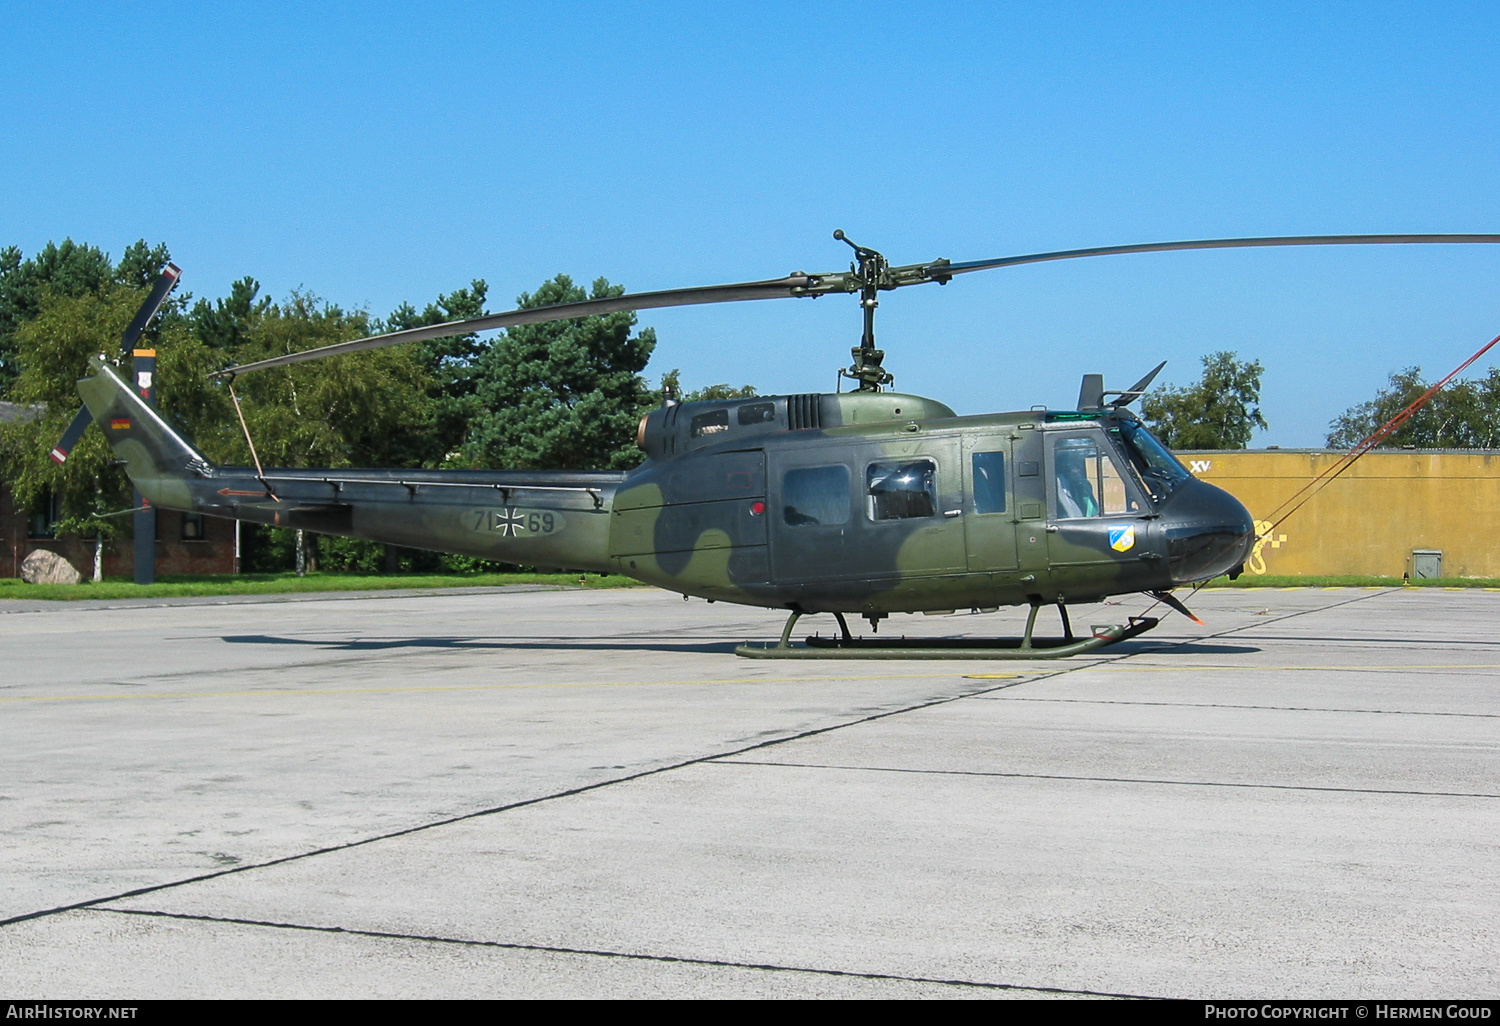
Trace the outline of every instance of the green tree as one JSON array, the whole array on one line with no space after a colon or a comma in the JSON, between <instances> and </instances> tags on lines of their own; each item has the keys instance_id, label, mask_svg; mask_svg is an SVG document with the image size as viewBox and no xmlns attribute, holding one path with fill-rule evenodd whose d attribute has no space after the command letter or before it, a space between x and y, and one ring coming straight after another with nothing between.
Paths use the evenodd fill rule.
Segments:
<instances>
[{"instance_id":1,"label":"green tree","mask_svg":"<svg viewBox=\"0 0 1500 1026\"><path fill-rule=\"evenodd\" d=\"M114 278L114 268L106 254L94 247L67 239L60 246L51 242L33 257L23 260L21 251L15 247L0 248L0 394L4 394L21 374L15 334L19 327L39 314L46 292L66 298L101 292Z\"/></svg>"},{"instance_id":2,"label":"green tree","mask_svg":"<svg viewBox=\"0 0 1500 1026\"><path fill-rule=\"evenodd\" d=\"M99 291L71 297L45 290L37 313L17 328L15 338L21 371L9 390L12 401L35 408L38 416L22 422L0 425L0 473L22 508L33 507L49 492L58 499L63 519L78 525L129 505L130 489L98 429L89 428L64 465L56 464L47 456L80 405L75 381L88 372L88 359L97 353L117 354L120 336L145 297L146 289L115 283ZM180 320L159 328L153 341L158 353L157 384L163 396L163 412L192 433L214 431L226 412L205 375L217 365Z\"/></svg>"},{"instance_id":3,"label":"green tree","mask_svg":"<svg viewBox=\"0 0 1500 1026\"><path fill-rule=\"evenodd\" d=\"M138 289L149 291L171 258L165 243L149 247L144 240L139 240L127 247L114 269L112 277L114 282ZM174 292L157 316L169 311L176 313L188 297Z\"/></svg>"},{"instance_id":4,"label":"green tree","mask_svg":"<svg viewBox=\"0 0 1500 1026\"><path fill-rule=\"evenodd\" d=\"M1461 379L1448 384L1382 442L1380 447L1457 448L1493 448L1500 444L1500 369L1491 368L1483 379ZM1333 421L1326 442L1330 448L1349 449L1360 443L1426 392L1431 385L1422 378L1420 368L1412 367L1390 375L1388 387L1380 391L1373 400L1351 407Z\"/></svg>"},{"instance_id":5,"label":"green tree","mask_svg":"<svg viewBox=\"0 0 1500 1026\"><path fill-rule=\"evenodd\" d=\"M57 497L63 519L76 527L95 523L102 512L129 506L130 488L99 431L91 427L61 467L47 456L78 407L76 380L85 374L92 354L116 354L119 337L145 297L146 289L118 283L78 296L62 296L45 289L37 314L20 326L15 335L22 369L10 392L11 400L37 409L34 419L0 425L0 471L22 508L33 506L49 493ZM417 466L423 453L423 439L431 435L431 381L413 351L396 347L248 375L235 384L259 456L266 466ZM310 348L370 333L365 314L348 314L311 296L295 294L283 304L259 302L242 307L233 333L242 340L227 351L207 344L194 333L200 321L192 315L173 317L156 329L158 395L162 412L216 462L249 465L253 460L225 383L210 381L207 374L227 364Z\"/></svg>"},{"instance_id":6,"label":"green tree","mask_svg":"<svg viewBox=\"0 0 1500 1026\"><path fill-rule=\"evenodd\" d=\"M1203 373L1199 383L1187 387L1163 386L1149 392L1142 399L1142 419L1169 449L1242 449L1247 447L1254 429L1268 427L1259 408L1262 365L1258 362L1237 362L1235 352L1221 351L1202 357Z\"/></svg>"},{"instance_id":7,"label":"green tree","mask_svg":"<svg viewBox=\"0 0 1500 1026\"><path fill-rule=\"evenodd\" d=\"M247 276L234 282L229 296L212 301L201 299L194 305L188 316L196 337L214 349L231 350L248 342L250 329L263 317L271 305L270 297L258 298L260 285L254 278Z\"/></svg>"},{"instance_id":8,"label":"green tree","mask_svg":"<svg viewBox=\"0 0 1500 1026\"><path fill-rule=\"evenodd\" d=\"M75 298L102 293L117 285L141 291L143 298L171 257L164 243L149 247L142 239L127 247L118 264L113 264L108 255L95 247L66 239L61 245L50 243L30 259L23 260L19 248L7 247L0 251L0 395L10 389L22 371L16 334L22 325L39 315L47 298ZM174 296L167 301L143 342L152 344L159 326L177 316L186 297ZM119 339L101 351L116 352Z\"/></svg>"},{"instance_id":9,"label":"green tree","mask_svg":"<svg viewBox=\"0 0 1500 1026\"><path fill-rule=\"evenodd\" d=\"M754 386L748 384L737 388L724 383L710 385L683 393L680 383L680 369L674 368L662 375L661 386L655 394L657 404L669 399L681 402L691 402L755 397L758 393Z\"/></svg>"},{"instance_id":10,"label":"green tree","mask_svg":"<svg viewBox=\"0 0 1500 1026\"><path fill-rule=\"evenodd\" d=\"M637 319L631 311L510 328L482 354L476 368L476 395L480 409L470 426L464 457L470 465L524 469L595 469L631 467L643 457L632 441L639 416L656 401L641 375L656 344L651 328L632 335ZM588 293L561 274L532 293L519 296L518 307L527 308L623 294L624 289L599 278Z\"/></svg>"},{"instance_id":11,"label":"green tree","mask_svg":"<svg viewBox=\"0 0 1500 1026\"><path fill-rule=\"evenodd\" d=\"M339 356L328 360L269 369L242 377L233 383L255 448L264 466L420 466L432 428L431 379L410 347L399 346ZM372 334L372 324L363 312L348 313L313 296L295 291L285 302L255 306L243 324L244 341L226 354L237 364L313 348ZM215 436L200 442L206 456L217 461L250 464L252 456L232 407L223 405ZM227 402L227 387L222 388L220 403Z\"/></svg>"},{"instance_id":12,"label":"green tree","mask_svg":"<svg viewBox=\"0 0 1500 1026\"><path fill-rule=\"evenodd\" d=\"M423 341L413 346L417 359L434 383L429 396L433 402L433 429L429 436L425 464L436 465L461 449L467 436L470 421L478 412L476 369L477 361L486 348L472 332L461 335ZM383 330L391 332L483 316L488 284L483 279L475 279L468 288L441 295L419 312L409 304L402 304L384 321Z\"/></svg>"}]
</instances>

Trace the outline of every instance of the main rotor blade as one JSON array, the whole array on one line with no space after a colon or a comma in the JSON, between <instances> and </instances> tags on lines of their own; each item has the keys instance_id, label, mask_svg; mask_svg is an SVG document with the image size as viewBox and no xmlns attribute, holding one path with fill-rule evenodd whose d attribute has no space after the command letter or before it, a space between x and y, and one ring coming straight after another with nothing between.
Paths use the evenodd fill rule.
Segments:
<instances>
[{"instance_id":1,"label":"main rotor blade","mask_svg":"<svg viewBox=\"0 0 1500 1026\"><path fill-rule=\"evenodd\" d=\"M1471 244L1476 243L1493 244L1500 243L1500 234L1373 234L1369 235L1321 235L1197 240L1089 248L1029 254L945 265L934 269L944 276L1001 267L1087 257L1184 250L1327 245L1392 244Z\"/></svg>"},{"instance_id":2,"label":"main rotor blade","mask_svg":"<svg viewBox=\"0 0 1500 1026\"><path fill-rule=\"evenodd\" d=\"M248 372L320 359L330 356L492 329L624 311L822 294L809 288L822 282L820 277L797 273L781 279L630 294L523 309L368 337L230 367L214 373L211 377L232 377Z\"/></svg>"},{"instance_id":3,"label":"main rotor blade","mask_svg":"<svg viewBox=\"0 0 1500 1026\"><path fill-rule=\"evenodd\" d=\"M622 295L506 312L363 338L229 367L209 376L228 379L247 372L321 359L330 356L498 328L616 312L778 298L813 297L834 292L857 292L867 284L853 268L848 273L808 274L797 272L780 279ZM882 291L935 281L945 283L956 274L1024 264L1085 257L1180 250L1321 245L1448 243L1500 243L1500 234L1390 234L1384 235L1333 235L1199 240L1091 248L1020 255L954 264L944 259L883 270L874 284Z\"/></svg>"},{"instance_id":4,"label":"main rotor blade","mask_svg":"<svg viewBox=\"0 0 1500 1026\"><path fill-rule=\"evenodd\" d=\"M1164 360L1128 389L1118 394L1117 398L1111 403L1112 407L1119 408L1126 406L1141 396L1168 362Z\"/></svg>"}]
</instances>

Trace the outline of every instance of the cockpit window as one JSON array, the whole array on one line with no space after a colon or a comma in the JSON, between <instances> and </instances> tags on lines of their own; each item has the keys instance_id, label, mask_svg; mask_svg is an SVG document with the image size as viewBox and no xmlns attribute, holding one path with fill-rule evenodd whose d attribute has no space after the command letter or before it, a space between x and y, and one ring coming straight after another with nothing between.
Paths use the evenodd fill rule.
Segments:
<instances>
[{"instance_id":1,"label":"cockpit window","mask_svg":"<svg viewBox=\"0 0 1500 1026\"><path fill-rule=\"evenodd\" d=\"M1095 437L1066 437L1058 439L1054 449L1055 491L1054 516L1060 519L1091 517L1139 512L1119 468L1111 458L1099 438Z\"/></svg>"},{"instance_id":2,"label":"cockpit window","mask_svg":"<svg viewBox=\"0 0 1500 1026\"><path fill-rule=\"evenodd\" d=\"M1123 447L1151 497L1157 500L1163 499L1192 476L1155 437L1139 423L1132 420L1122 420L1119 425L1119 436L1123 442Z\"/></svg>"}]
</instances>

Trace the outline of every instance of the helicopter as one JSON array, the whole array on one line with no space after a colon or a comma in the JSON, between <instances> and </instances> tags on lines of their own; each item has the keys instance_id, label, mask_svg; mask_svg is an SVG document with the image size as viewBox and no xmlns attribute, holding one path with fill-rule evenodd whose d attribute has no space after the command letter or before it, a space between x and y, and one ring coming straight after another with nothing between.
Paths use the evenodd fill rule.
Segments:
<instances>
[{"instance_id":1,"label":"helicopter","mask_svg":"<svg viewBox=\"0 0 1500 1026\"><path fill-rule=\"evenodd\" d=\"M140 495L158 507L514 563L622 575L687 596L785 610L789 615L777 644L738 646L737 655L765 658L1053 658L1078 654L1138 636L1160 622L1144 615L1074 633L1067 607L1139 592L1192 618L1172 589L1242 572L1255 542L1254 521L1237 498L1193 476L1127 407L1149 388L1164 363L1124 390L1106 391L1102 375L1084 374L1076 407L961 417L940 401L894 391L873 331L879 293L981 270L1064 259L1178 250L1348 244L1500 243L1500 235L1332 235L1200 240L1075 249L958 263L946 259L901 266L835 232L855 253L848 271L606 297L513 311L373 336L225 368L219 379L372 348L504 327L628 310L844 293L859 295L864 331L840 377L854 381L852 390L665 404L641 417L636 440L647 459L631 471L556 471L262 468L215 466L100 354L78 386L86 407L68 435L74 442L90 418L101 427ZM878 626L893 613L993 612L1004 606L1030 607L1020 639L879 638ZM178 279L170 266L127 332L127 349ZM795 623L810 614L833 614L840 633L790 642ZM1060 614L1061 638L1036 638L1037 613L1048 605ZM853 637L846 619L865 617L873 637Z\"/></svg>"}]
</instances>

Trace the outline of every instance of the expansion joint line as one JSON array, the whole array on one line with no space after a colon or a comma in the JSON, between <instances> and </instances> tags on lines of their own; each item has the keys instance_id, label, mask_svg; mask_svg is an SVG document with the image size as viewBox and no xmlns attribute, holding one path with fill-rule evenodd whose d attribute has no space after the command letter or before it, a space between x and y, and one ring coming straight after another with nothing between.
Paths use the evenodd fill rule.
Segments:
<instances>
[{"instance_id":1,"label":"expansion joint line","mask_svg":"<svg viewBox=\"0 0 1500 1026\"><path fill-rule=\"evenodd\" d=\"M771 739L670 764L535 797L458 815L358 840L268 860L220 869L177 880L27 913L0 920L0 927L131 898L255 870L269 868L423 832L429 830L575 796L734 756L839 730L1012 687L1024 681L1008 681L1001 684L967 690L960 694L944 696L822 727L813 728L785 737Z\"/></svg>"},{"instance_id":2,"label":"expansion joint line","mask_svg":"<svg viewBox=\"0 0 1500 1026\"><path fill-rule=\"evenodd\" d=\"M446 818L342 844L327 846L283 857L221 869L184 878L14 916L0 920L0 927L163 891L192 884L286 864L414 834L433 829L574 796L780 745L880 720L1009 689L1024 683L1034 683L1129 658L1138 653L1123 653L1117 656L1093 659L1089 663L1040 672L1018 680L982 687L905 706L736 748L569 789ZM1265 622L1270 623L1344 605L1381 593L1370 593L1314 610L1302 610ZM1249 624L1208 636L1218 637L1262 624ZM1204 639L1189 639L1177 645L1193 643Z\"/></svg>"},{"instance_id":3,"label":"expansion joint line","mask_svg":"<svg viewBox=\"0 0 1500 1026\"><path fill-rule=\"evenodd\" d=\"M313 932L504 950L585 956L649 962L817 975L824 976L1088 997L1157 1000L1152 996L1090 990L906 975L899 974L701 958L693 957L472 939L269 921L148 910L98 908L87 910L95 913L125 915Z\"/></svg>"},{"instance_id":4,"label":"expansion joint line","mask_svg":"<svg viewBox=\"0 0 1500 1026\"><path fill-rule=\"evenodd\" d=\"M738 759L717 760L713 765L832 770L860 773L878 773L999 779L1040 780L1114 784L1139 784L1190 787L1360 794L1409 797L1500 799L1498 793L1430 791L1389 788L1370 788L1252 782L1243 781L1185 780L1165 778L1149 778L920 768L892 766L870 766L762 761Z\"/></svg>"},{"instance_id":5,"label":"expansion joint line","mask_svg":"<svg viewBox=\"0 0 1500 1026\"><path fill-rule=\"evenodd\" d=\"M1298 610L1265 620L1230 628L1201 637L1187 639L1167 644L1171 648L1225 637L1238 632L1263 627L1294 618L1334 609L1357 602L1400 591L1400 588L1386 588L1373 592L1368 592L1324 606L1313 609ZM1111 661L1119 661L1149 651L1159 652L1163 649L1124 653Z\"/></svg>"}]
</instances>

